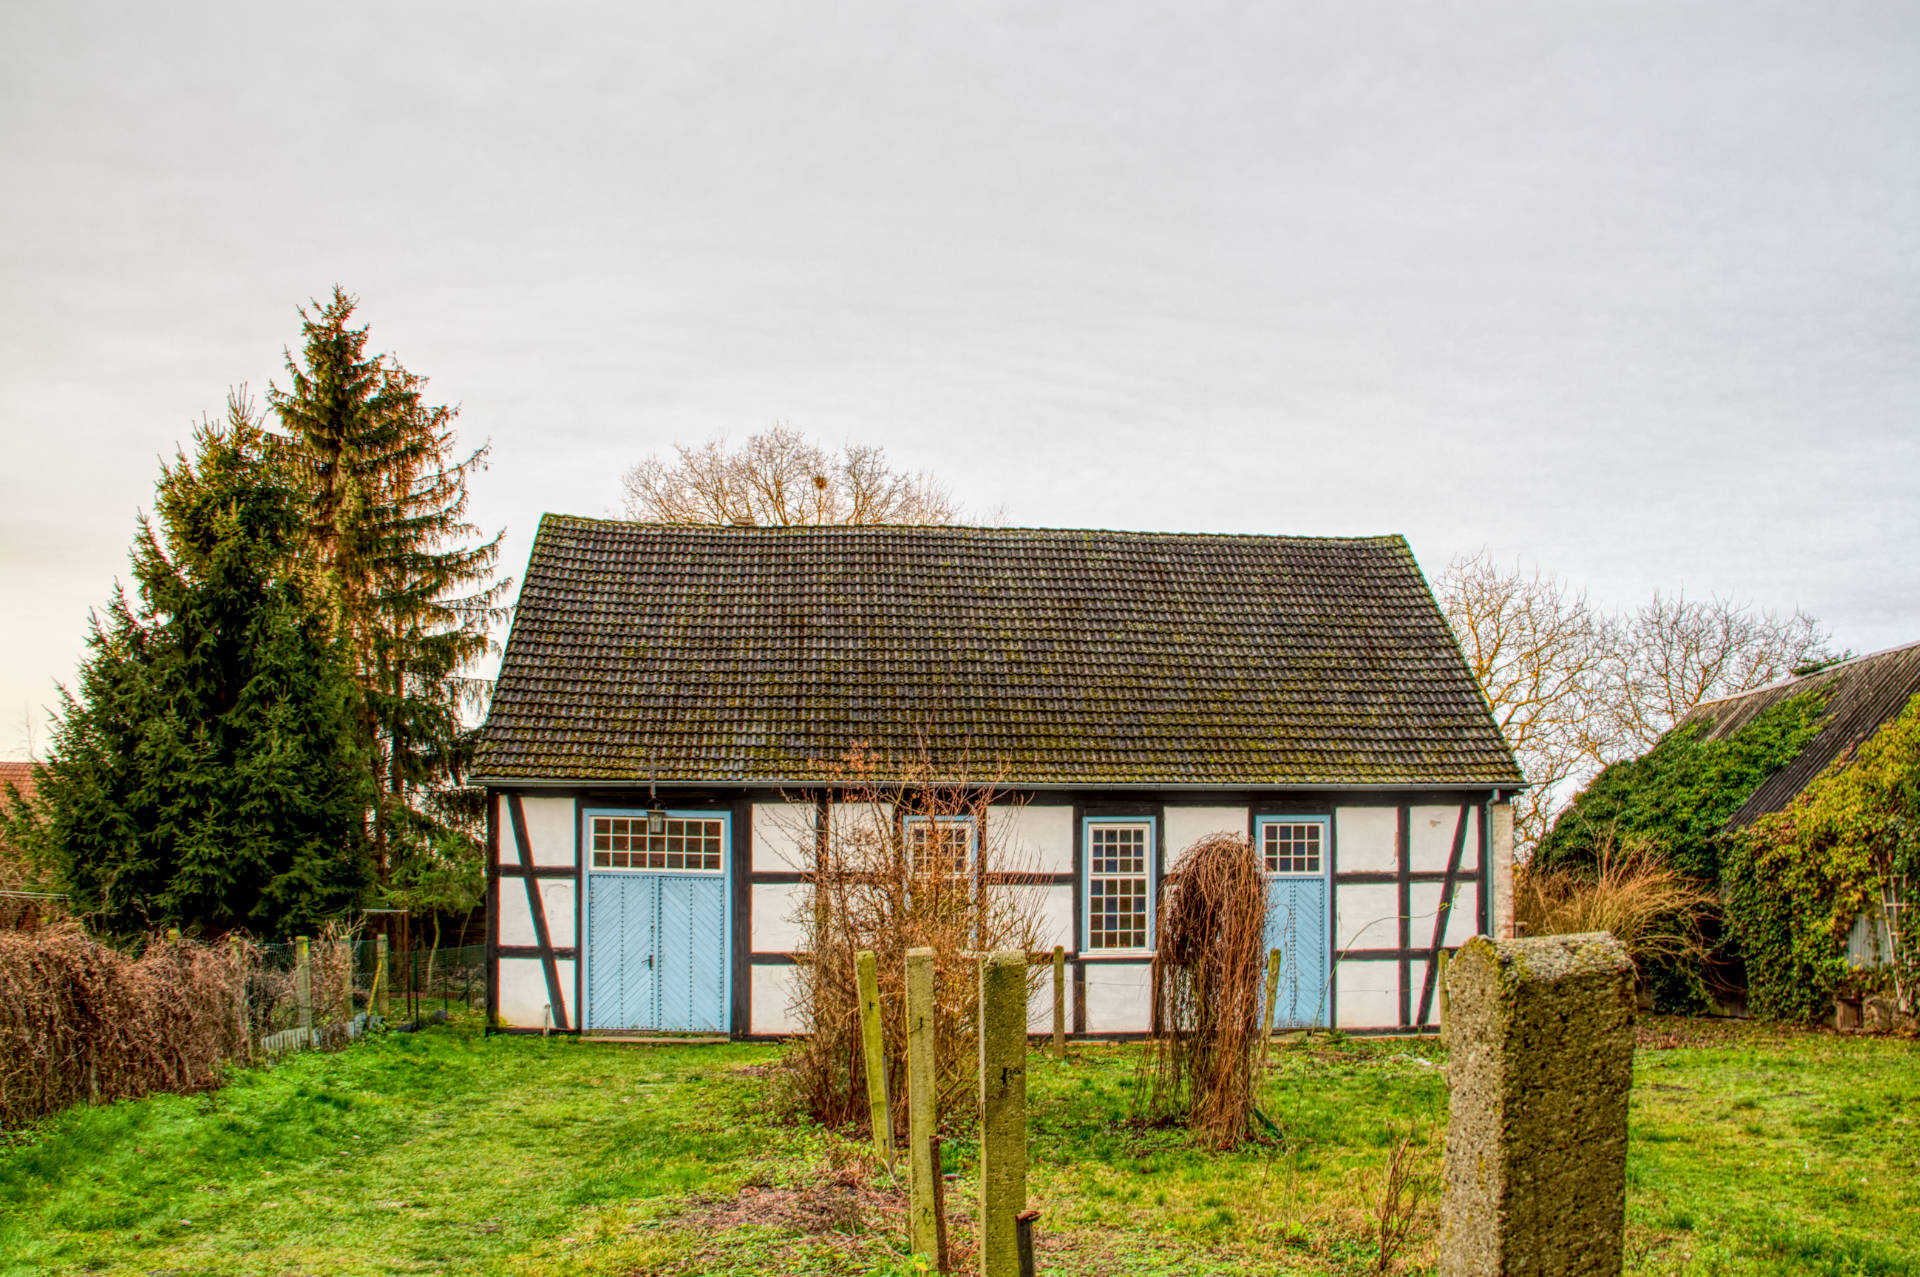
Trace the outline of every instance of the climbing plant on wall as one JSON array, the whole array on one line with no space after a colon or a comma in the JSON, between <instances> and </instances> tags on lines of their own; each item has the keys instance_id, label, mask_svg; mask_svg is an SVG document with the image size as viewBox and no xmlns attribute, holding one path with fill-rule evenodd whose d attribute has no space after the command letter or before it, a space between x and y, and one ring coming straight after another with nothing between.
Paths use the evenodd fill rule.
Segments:
<instances>
[{"instance_id":1,"label":"climbing plant on wall","mask_svg":"<svg viewBox=\"0 0 1920 1277\"><path fill-rule=\"evenodd\" d=\"M1850 755L1843 755L1782 811L1763 818L1727 842L1722 877L1726 914L1747 961L1750 1003L1758 1013L1785 1019L1813 1019L1830 1011L1834 994L1890 981L1907 1012L1915 1011L1916 938L1906 920L1920 876L1920 696ZM1881 917L1893 943L1892 966L1881 973L1854 971L1847 961L1846 936L1862 912Z\"/></svg>"}]
</instances>

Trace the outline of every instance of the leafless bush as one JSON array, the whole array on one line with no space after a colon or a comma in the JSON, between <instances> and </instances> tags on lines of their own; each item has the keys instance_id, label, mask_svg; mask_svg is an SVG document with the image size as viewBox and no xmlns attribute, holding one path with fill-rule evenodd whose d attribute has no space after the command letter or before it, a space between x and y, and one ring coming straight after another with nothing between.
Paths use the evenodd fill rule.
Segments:
<instances>
[{"instance_id":1,"label":"leafless bush","mask_svg":"<svg viewBox=\"0 0 1920 1277\"><path fill-rule=\"evenodd\" d=\"M1432 1161L1432 1141L1421 1141L1411 1129L1407 1135L1392 1142L1373 1199L1369 1224L1375 1245L1374 1272L1388 1273L1418 1227L1422 1208L1432 1188L1432 1176L1422 1169L1422 1161Z\"/></svg>"},{"instance_id":2,"label":"leafless bush","mask_svg":"<svg viewBox=\"0 0 1920 1277\"><path fill-rule=\"evenodd\" d=\"M800 978L800 1011L811 1032L788 1057L787 1075L796 1107L830 1126L859 1121L866 1113L854 955L865 948L876 952L886 1060L896 1128L905 1116L904 956L907 949L925 946L935 950L936 1088L942 1114L969 1095L977 1038L977 952L1005 949L1033 952L1037 942L1037 895L1021 878L1027 867L992 818L996 792L992 782L938 779L924 761L893 768L858 748L839 766L839 800L831 807L827 833L819 842ZM1029 972L1035 986L1043 974L1037 966Z\"/></svg>"},{"instance_id":3,"label":"leafless bush","mask_svg":"<svg viewBox=\"0 0 1920 1277\"><path fill-rule=\"evenodd\" d=\"M1253 1081L1264 1050L1258 1023L1266 916L1265 884L1258 855L1245 839L1217 834L1188 848L1167 878L1162 897L1153 976L1156 1002L1155 1037L1150 1047L1151 1086L1144 1092L1152 1117L1182 1117L1201 1142L1218 1149L1235 1148L1250 1136L1254 1102Z\"/></svg>"},{"instance_id":4,"label":"leafless bush","mask_svg":"<svg viewBox=\"0 0 1920 1277\"><path fill-rule=\"evenodd\" d=\"M0 933L0 1126L12 1127L79 1102L101 1102L160 1091L193 1092L219 1085L226 1063L246 1055L249 1038L239 999L248 966L247 954L235 948L156 938L137 959L88 939L76 926L65 924L34 933Z\"/></svg>"}]
</instances>

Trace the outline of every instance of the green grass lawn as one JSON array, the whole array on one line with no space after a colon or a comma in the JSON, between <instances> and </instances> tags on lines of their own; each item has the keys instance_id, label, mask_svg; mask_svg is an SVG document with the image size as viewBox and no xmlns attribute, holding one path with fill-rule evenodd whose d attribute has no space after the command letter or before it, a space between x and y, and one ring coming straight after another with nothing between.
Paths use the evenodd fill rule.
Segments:
<instances>
[{"instance_id":1,"label":"green grass lawn","mask_svg":"<svg viewBox=\"0 0 1920 1277\"><path fill-rule=\"evenodd\" d=\"M73 1110L0 1144L0 1273L199 1274L744 1274L915 1273L900 1236L900 1199L853 1139L773 1118L767 1069L778 1049L751 1045L647 1047L484 1036L458 1023L242 1073L222 1092ZM1176 1132L1128 1122L1138 1048L1085 1047L1065 1066L1035 1054L1030 1067L1032 1198L1042 1211L1043 1273L1367 1272L1374 1258L1368 1218L1391 1147L1410 1136L1422 1174L1436 1180L1446 1093L1434 1042L1318 1041L1283 1049L1262 1088L1262 1104L1286 1138L1229 1155L1201 1153ZM1653 1030L1684 1044L1638 1055L1629 1172L1629 1272L1708 1274L1909 1274L1920 1266L1920 1048L1914 1043L1670 1024ZM948 1143L950 1213L964 1238L975 1147L961 1134ZM1435 1205L1424 1205L1403 1270L1429 1271Z\"/></svg>"}]
</instances>

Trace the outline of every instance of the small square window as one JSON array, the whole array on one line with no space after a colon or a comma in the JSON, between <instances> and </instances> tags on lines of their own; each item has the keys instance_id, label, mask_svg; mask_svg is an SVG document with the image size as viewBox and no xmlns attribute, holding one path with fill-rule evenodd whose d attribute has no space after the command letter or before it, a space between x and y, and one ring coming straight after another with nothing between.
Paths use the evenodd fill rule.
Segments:
<instances>
[{"instance_id":1,"label":"small square window","mask_svg":"<svg viewBox=\"0 0 1920 1277\"><path fill-rule=\"evenodd\" d=\"M1262 851L1265 870L1270 874L1317 874L1322 872L1324 824L1319 821L1271 821L1262 824Z\"/></svg>"}]
</instances>

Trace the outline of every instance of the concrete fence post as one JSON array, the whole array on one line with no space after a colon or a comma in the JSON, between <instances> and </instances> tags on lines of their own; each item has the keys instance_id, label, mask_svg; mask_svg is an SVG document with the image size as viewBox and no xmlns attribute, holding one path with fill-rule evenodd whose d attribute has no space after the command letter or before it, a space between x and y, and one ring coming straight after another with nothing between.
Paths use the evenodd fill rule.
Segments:
<instances>
[{"instance_id":1,"label":"concrete fence post","mask_svg":"<svg viewBox=\"0 0 1920 1277\"><path fill-rule=\"evenodd\" d=\"M1615 1277L1622 1272L1628 1103L1633 1054L1634 968L1623 944L1606 933L1499 940L1475 936L1449 963L1450 1119L1446 1145L1439 1271L1442 1277Z\"/></svg>"},{"instance_id":2,"label":"concrete fence post","mask_svg":"<svg viewBox=\"0 0 1920 1277\"><path fill-rule=\"evenodd\" d=\"M982 1277L1017 1277L1019 1270L1018 1217L1026 1208L1026 1097L1027 957L1022 951L998 951L983 957L979 966L979 1068L980 1138L979 1247Z\"/></svg>"},{"instance_id":3,"label":"concrete fence post","mask_svg":"<svg viewBox=\"0 0 1920 1277\"><path fill-rule=\"evenodd\" d=\"M935 1000L935 950L929 946L907 949L905 963L909 1138L910 1209L910 1239L913 1250L934 1261L937 1271L945 1272L940 1242L936 1198L940 1168L937 1163L936 1050Z\"/></svg>"},{"instance_id":4,"label":"concrete fence post","mask_svg":"<svg viewBox=\"0 0 1920 1277\"><path fill-rule=\"evenodd\" d=\"M295 939L295 993L302 1047L313 1046L313 993L309 937L302 936Z\"/></svg>"},{"instance_id":5,"label":"concrete fence post","mask_svg":"<svg viewBox=\"0 0 1920 1277\"><path fill-rule=\"evenodd\" d=\"M375 937L375 970L373 980L374 1006L370 1009L383 1021L387 1018L389 1009L389 937L384 933Z\"/></svg>"},{"instance_id":6,"label":"concrete fence post","mask_svg":"<svg viewBox=\"0 0 1920 1277\"><path fill-rule=\"evenodd\" d=\"M1053 1046L1056 1059L1064 1062L1066 1058L1066 1006L1065 951L1064 946L1056 945L1053 950L1052 965L1053 987Z\"/></svg>"},{"instance_id":7,"label":"concrete fence post","mask_svg":"<svg viewBox=\"0 0 1920 1277\"><path fill-rule=\"evenodd\" d=\"M877 976L877 957L873 951L863 950L856 954L856 970L865 1067L873 1140L876 1154L890 1169L893 1164L892 1134Z\"/></svg>"}]
</instances>

